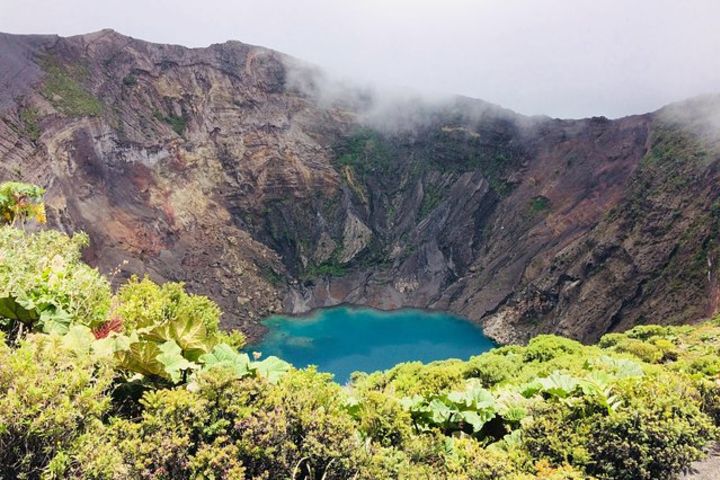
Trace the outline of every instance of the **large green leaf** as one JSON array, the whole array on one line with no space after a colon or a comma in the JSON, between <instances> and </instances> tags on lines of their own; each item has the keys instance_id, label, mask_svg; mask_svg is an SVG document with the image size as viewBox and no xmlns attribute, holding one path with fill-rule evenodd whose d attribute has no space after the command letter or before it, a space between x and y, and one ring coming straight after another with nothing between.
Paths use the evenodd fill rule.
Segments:
<instances>
[{"instance_id":1,"label":"large green leaf","mask_svg":"<svg viewBox=\"0 0 720 480\"><path fill-rule=\"evenodd\" d=\"M159 342L172 340L176 342L183 352L186 357L192 360L197 360L202 355L210 351L213 345L209 343L207 329L200 319L196 319L187 314L153 329L148 333L148 338Z\"/></svg>"},{"instance_id":2,"label":"large green leaf","mask_svg":"<svg viewBox=\"0 0 720 480\"><path fill-rule=\"evenodd\" d=\"M479 432L485 424L493 418L494 418L494 414L486 411L482 411L480 412L467 410L459 412L459 415L461 419L472 427L474 433Z\"/></svg>"},{"instance_id":3,"label":"large green leaf","mask_svg":"<svg viewBox=\"0 0 720 480\"><path fill-rule=\"evenodd\" d=\"M157 343L150 341L139 341L131 344L127 350L119 353L118 357L121 368L145 375L151 375L164 376L164 365L158 361L157 356L162 354Z\"/></svg>"},{"instance_id":4,"label":"large green leaf","mask_svg":"<svg viewBox=\"0 0 720 480\"><path fill-rule=\"evenodd\" d=\"M274 356L270 356L262 361L252 363L252 368L261 376L267 379L271 383L277 383L282 376L292 368L292 365Z\"/></svg>"},{"instance_id":5,"label":"large green leaf","mask_svg":"<svg viewBox=\"0 0 720 480\"><path fill-rule=\"evenodd\" d=\"M541 392L543 387L537 380L533 380L533 381L523 384L518 387L518 390L522 396L526 398L530 398Z\"/></svg>"},{"instance_id":6,"label":"large green leaf","mask_svg":"<svg viewBox=\"0 0 720 480\"><path fill-rule=\"evenodd\" d=\"M79 355L84 355L89 354L92 348L95 338L92 332L88 327L81 325L74 325L68 329L67 334L62 337L62 343L63 347Z\"/></svg>"},{"instance_id":7,"label":"large green leaf","mask_svg":"<svg viewBox=\"0 0 720 480\"><path fill-rule=\"evenodd\" d=\"M114 333L106 337L98 340L93 343L93 352L96 357L106 359L114 358L116 353L130 350L130 345L138 341L136 333L130 336Z\"/></svg>"},{"instance_id":8,"label":"large green leaf","mask_svg":"<svg viewBox=\"0 0 720 480\"><path fill-rule=\"evenodd\" d=\"M482 384L476 379L472 379L467 383L465 391L453 392L447 395L448 400L461 408L473 409L474 410L493 409L495 404L494 398L490 392L482 387Z\"/></svg>"},{"instance_id":9,"label":"large green leaf","mask_svg":"<svg viewBox=\"0 0 720 480\"><path fill-rule=\"evenodd\" d=\"M161 353L157 355L156 359L163 365L164 376L176 383L180 382L184 371L195 369L198 365L187 360L182 354L182 350L174 340L170 340L160 345L159 349Z\"/></svg>"},{"instance_id":10,"label":"large green leaf","mask_svg":"<svg viewBox=\"0 0 720 480\"><path fill-rule=\"evenodd\" d=\"M618 378L626 378L643 376L644 374L642 367L639 363L631 360L619 358L615 358L608 356L602 356L602 357L595 359L591 362L586 363L585 368L592 371L595 371L599 368L606 369Z\"/></svg>"},{"instance_id":11,"label":"large green leaf","mask_svg":"<svg viewBox=\"0 0 720 480\"><path fill-rule=\"evenodd\" d=\"M37 310L33 309L27 309L17 302L15 298L11 297L6 297L4 298L0 298L0 317L4 317L13 320L17 320L26 323L30 323L38 320L39 316Z\"/></svg>"},{"instance_id":12,"label":"large green leaf","mask_svg":"<svg viewBox=\"0 0 720 480\"><path fill-rule=\"evenodd\" d=\"M247 354L240 353L232 347L226 344L219 344L214 347L211 353L200 356L199 360L207 369L214 368L227 368L232 369L237 377L241 378L250 374L250 360Z\"/></svg>"},{"instance_id":13,"label":"large green leaf","mask_svg":"<svg viewBox=\"0 0 720 480\"><path fill-rule=\"evenodd\" d=\"M457 410L451 408L439 399L433 399L428 405L429 410L433 423L440 425L450 422L454 414L457 413Z\"/></svg>"},{"instance_id":14,"label":"large green leaf","mask_svg":"<svg viewBox=\"0 0 720 480\"><path fill-rule=\"evenodd\" d=\"M72 322L72 317L61 308L51 308L43 311L40 315L39 321L42 326L42 330L46 333L50 333L63 334L67 333Z\"/></svg>"},{"instance_id":15,"label":"large green leaf","mask_svg":"<svg viewBox=\"0 0 720 480\"><path fill-rule=\"evenodd\" d=\"M579 387L579 381L575 378L569 375L557 371L545 378L540 378L536 381L541 385L543 391L554 397L565 398L571 395Z\"/></svg>"},{"instance_id":16,"label":"large green leaf","mask_svg":"<svg viewBox=\"0 0 720 480\"><path fill-rule=\"evenodd\" d=\"M418 409L424 402L424 398L420 395L416 394L410 397L404 397L400 399L400 403L403 408L408 411L414 411Z\"/></svg>"}]
</instances>

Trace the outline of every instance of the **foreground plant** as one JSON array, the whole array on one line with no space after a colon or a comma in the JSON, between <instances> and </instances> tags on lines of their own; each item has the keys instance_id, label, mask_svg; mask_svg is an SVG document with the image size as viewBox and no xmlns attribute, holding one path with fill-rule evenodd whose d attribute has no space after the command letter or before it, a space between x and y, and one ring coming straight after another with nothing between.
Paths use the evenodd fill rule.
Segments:
<instances>
[{"instance_id":1,"label":"foreground plant","mask_svg":"<svg viewBox=\"0 0 720 480\"><path fill-rule=\"evenodd\" d=\"M79 233L72 237L53 231L47 231L29 234L8 226L0 227L0 326L11 332L13 338L21 336L23 331L39 331L47 333L66 333L73 322L93 327L104 323L110 308L110 285L98 272L81 261L81 249L88 244L88 237Z\"/></svg>"},{"instance_id":2,"label":"foreground plant","mask_svg":"<svg viewBox=\"0 0 720 480\"><path fill-rule=\"evenodd\" d=\"M219 330L220 309L209 299L187 293L182 284L159 284L133 277L111 301L108 282L80 260L80 249L87 238L50 232L31 234L6 226L0 233L0 478L166 479L365 480L383 479L522 480L672 480L689 467L718 435L720 420L720 327L717 320L696 326L674 327L645 326L605 337L594 347L556 336L538 336L526 346L503 346L467 361L451 360L422 365L418 362L402 363L386 372L355 375L350 386L341 387L316 369L297 370L278 358L252 359L238 348L244 343L243 335Z\"/></svg>"},{"instance_id":3,"label":"foreground plant","mask_svg":"<svg viewBox=\"0 0 720 480\"><path fill-rule=\"evenodd\" d=\"M46 220L45 207L43 201L45 190L39 186L18 182L5 182L0 184L0 223L6 223L14 226L19 222L23 222L28 219L33 219L39 223L44 224Z\"/></svg>"}]
</instances>

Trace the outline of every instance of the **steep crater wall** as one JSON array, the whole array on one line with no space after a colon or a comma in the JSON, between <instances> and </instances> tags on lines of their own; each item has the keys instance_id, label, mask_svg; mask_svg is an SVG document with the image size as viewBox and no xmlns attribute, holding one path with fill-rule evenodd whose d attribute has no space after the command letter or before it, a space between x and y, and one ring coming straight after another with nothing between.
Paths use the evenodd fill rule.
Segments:
<instances>
[{"instance_id":1,"label":"steep crater wall","mask_svg":"<svg viewBox=\"0 0 720 480\"><path fill-rule=\"evenodd\" d=\"M274 311L302 312L312 308L347 302L386 308L409 306L449 310L484 324L488 333L502 342L523 342L536 333L554 332L591 342L606 332L646 322L674 323L694 321L717 309L718 137L718 97L705 97L666 108L658 112L615 120L600 118L573 121L524 117L477 100L456 97L443 102L398 103L380 111L372 93L345 88L328 97L322 74L272 50L231 42L202 49L150 44L108 30L75 38L0 36L3 81L11 85L0 100L0 177L30 180L48 187L49 220L59 229L88 231L93 241L87 259L120 280L134 274L187 282L190 290L209 295L224 307L224 322L258 336L260 318Z\"/></svg>"}]
</instances>

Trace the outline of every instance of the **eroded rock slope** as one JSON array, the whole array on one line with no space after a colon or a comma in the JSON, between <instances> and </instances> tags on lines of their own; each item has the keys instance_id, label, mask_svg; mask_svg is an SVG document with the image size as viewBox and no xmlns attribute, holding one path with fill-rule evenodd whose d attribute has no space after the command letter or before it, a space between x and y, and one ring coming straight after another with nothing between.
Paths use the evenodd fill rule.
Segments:
<instances>
[{"instance_id":1,"label":"eroded rock slope","mask_svg":"<svg viewBox=\"0 0 720 480\"><path fill-rule=\"evenodd\" d=\"M0 178L32 181L47 186L51 224L64 230L86 230L93 240L87 259L119 280L133 274L186 282L191 290L211 296L223 306L225 323L258 335L260 317L275 311L297 312L347 301L384 308L413 306L452 310L484 324L488 333L502 342L521 342L540 332L556 332L590 342L604 333L644 322L675 323L694 321L717 309L717 238L720 215L720 97L707 96L667 107L657 112L614 120L599 118L569 121L538 117L524 117L477 100L456 97L442 102L379 100L373 92L328 85L322 74L294 59L267 49L233 42L197 49L147 43L108 30L76 37L0 35Z\"/></svg>"}]
</instances>

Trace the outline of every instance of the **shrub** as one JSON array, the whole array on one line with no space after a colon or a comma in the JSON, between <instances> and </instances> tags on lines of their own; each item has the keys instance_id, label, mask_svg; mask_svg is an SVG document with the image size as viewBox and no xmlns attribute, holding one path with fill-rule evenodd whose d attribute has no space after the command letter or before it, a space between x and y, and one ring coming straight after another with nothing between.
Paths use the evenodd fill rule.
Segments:
<instances>
[{"instance_id":1,"label":"shrub","mask_svg":"<svg viewBox=\"0 0 720 480\"><path fill-rule=\"evenodd\" d=\"M11 227L0 227L0 327L9 331L28 330L62 333L66 332L71 323L75 322L93 327L105 322L110 305L110 285L98 272L80 261L81 250L88 242L87 236L80 234L69 237L59 232L49 231L29 234Z\"/></svg>"},{"instance_id":2,"label":"shrub","mask_svg":"<svg viewBox=\"0 0 720 480\"><path fill-rule=\"evenodd\" d=\"M399 401L393 397L374 391L370 391L365 393L359 401L355 409L351 410L358 423L358 429L364 436L384 447L400 447L411 435L411 418L409 413L403 409Z\"/></svg>"},{"instance_id":3,"label":"shrub","mask_svg":"<svg viewBox=\"0 0 720 480\"><path fill-rule=\"evenodd\" d=\"M514 378L517 373L522 367L522 358L516 355L500 355L493 351L482 355L471 358L468 362L468 367L465 373L466 377L472 377L479 378L485 386L489 387L504 383Z\"/></svg>"},{"instance_id":4,"label":"shrub","mask_svg":"<svg viewBox=\"0 0 720 480\"><path fill-rule=\"evenodd\" d=\"M399 396L408 396L417 394L425 396L435 394L442 391L457 387L464 383L465 362L451 360L447 361L435 362L425 365L418 362L411 362L400 364L376 378L367 378L374 382L392 384L392 387Z\"/></svg>"},{"instance_id":5,"label":"shrub","mask_svg":"<svg viewBox=\"0 0 720 480\"><path fill-rule=\"evenodd\" d=\"M251 478L266 475L271 479L300 478L333 480L350 478L354 472L355 456L360 446L359 440L355 434L354 422L345 407L340 386L331 381L331 375L318 373L312 369L291 372L282 378L276 387L269 390L267 396L258 398L250 415L234 425L240 436L241 457Z\"/></svg>"},{"instance_id":6,"label":"shrub","mask_svg":"<svg viewBox=\"0 0 720 480\"><path fill-rule=\"evenodd\" d=\"M197 478L237 480L244 479L245 470L237 443L239 433L235 427L236 423L247 416L251 410L250 405L260 396L265 395L268 385L264 380L253 378L239 380L228 370L212 370L199 376L196 391L191 392L184 388L155 390L145 393L141 400L143 410L140 418L115 419L100 432L81 438L72 453L71 466L65 474L77 478L149 478L186 479Z\"/></svg>"},{"instance_id":7,"label":"shrub","mask_svg":"<svg viewBox=\"0 0 720 480\"><path fill-rule=\"evenodd\" d=\"M525 350L524 360L527 362L534 361L546 362L553 359L558 356L564 354L573 354L578 352L582 349L582 345L578 342L567 338L550 335L539 335L531 340Z\"/></svg>"},{"instance_id":8,"label":"shrub","mask_svg":"<svg viewBox=\"0 0 720 480\"><path fill-rule=\"evenodd\" d=\"M569 464L583 468L590 462L591 458L585 443L588 427L584 421L587 412L585 412L586 400L574 408L567 404L543 402L535 406L530 417L522 425L523 441L523 447L528 451L532 458L547 459L554 465Z\"/></svg>"},{"instance_id":9,"label":"shrub","mask_svg":"<svg viewBox=\"0 0 720 480\"><path fill-rule=\"evenodd\" d=\"M484 449L478 442L466 437L459 438L450 440L448 451L444 456L446 468L449 478L461 480L485 480L508 479L518 473L517 469L511 462L508 456L496 451Z\"/></svg>"},{"instance_id":10,"label":"shrub","mask_svg":"<svg viewBox=\"0 0 720 480\"><path fill-rule=\"evenodd\" d=\"M51 465L56 469L64 454L78 437L89 432L95 432L109 406L109 398L105 395L111 384L113 373L110 366L99 364L89 355L75 355L64 349L58 336L30 335L14 350L0 344L0 478L36 478Z\"/></svg>"},{"instance_id":11,"label":"shrub","mask_svg":"<svg viewBox=\"0 0 720 480\"><path fill-rule=\"evenodd\" d=\"M550 209L550 200L546 197L541 195L533 197L530 201L529 207L531 214L536 214Z\"/></svg>"},{"instance_id":12,"label":"shrub","mask_svg":"<svg viewBox=\"0 0 720 480\"><path fill-rule=\"evenodd\" d=\"M641 340L649 340L654 337L665 337L672 334L674 327L670 327L657 325L640 325L642 326L637 326L629 330L623 334L625 337Z\"/></svg>"},{"instance_id":13,"label":"shrub","mask_svg":"<svg viewBox=\"0 0 720 480\"><path fill-rule=\"evenodd\" d=\"M688 468L692 462L704 457L703 448L716 436L717 432L711 421L698 407L699 393L686 383L670 376L664 376L656 378L635 379L619 386L625 405L621 409L596 419L590 426L587 437L587 447L594 461L588 468L588 472L602 479L627 480L671 480Z\"/></svg>"},{"instance_id":14,"label":"shrub","mask_svg":"<svg viewBox=\"0 0 720 480\"><path fill-rule=\"evenodd\" d=\"M609 411L598 409L592 398L584 397L581 403L547 404L535 410L531 419L524 424L525 446L534 458L548 458L554 465L569 464L583 468L587 473L599 479L616 480L654 480L673 479L694 461L703 457L703 447L717 435L711 420L699 409L700 399L698 392L687 382L672 376L663 375L658 377L638 377L619 382L615 387L622 403Z\"/></svg>"},{"instance_id":15,"label":"shrub","mask_svg":"<svg viewBox=\"0 0 720 480\"><path fill-rule=\"evenodd\" d=\"M32 107L21 108L19 112L19 118L22 125L22 129L23 131L31 141L36 142L39 138L41 134L41 130L38 122L39 113L37 109Z\"/></svg>"},{"instance_id":16,"label":"shrub","mask_svg":"<svg viewBox=\"0 0 720 480\"><path fill-rule=\"evenodd\" d=\"M169 323L184 318L189 318L195 323L204 327L210 336L218 332L220 313L219 307L207 297L197 295L187 294L182 283L167 283L159 285L146 278L140 280L136 277L132 277L128 282L121 287L117 295L118 305L114 312L123 320L123 325L126 332L144 328L151 328Z\"/></svg>"},{"instance_id":17,"label":"shrub","mask_svg":"<svg viewBox=\"0 0 720 480\"><path fill-rule=\"evenodd\" d=\"M0 225L4 223L14 225L18 220L23 221L29 218L33 218L39 223L43 224L46 222L45 209L43 201L45 190L39 186L17 182L5 182L0 185Z\"/></svg>"},{"instance_id":18,"label":"shrub","mask_svg":"<svg viewBox=\"0 0 720 480\"><path fill-rule=\"evenodd\" d=\"M613 347L615 351L622 353L627 353L632 355L647 363L659 363L663 358L663 351L655 345L644 341L631 338L624 338L619 340Z\"/></svg>"},{"instance_id":19,"label":"shrub","mask_svg":"<svg viewBox=\"0 0 720 480\"><path fill-rule=\"evenodd\" d=\"M128 86L126 87L131 87L136 85L138 81L136 76L132 74L128 74L128 75L124 77L122 81L123 85Z\"/></svg>"}]
</instances>

